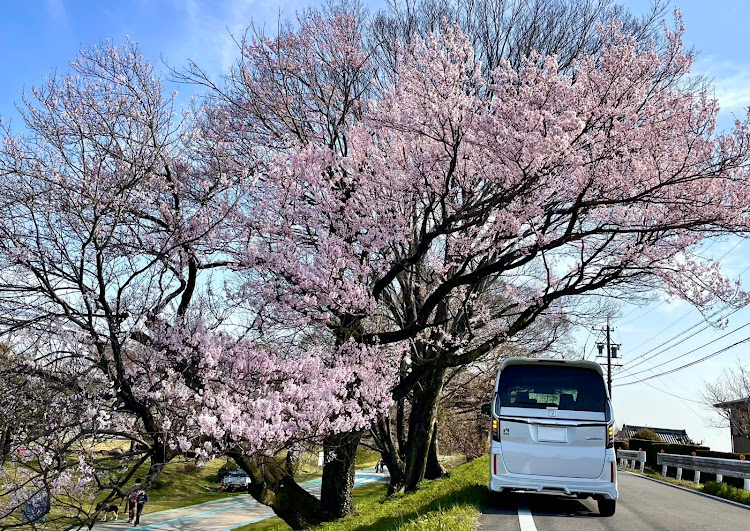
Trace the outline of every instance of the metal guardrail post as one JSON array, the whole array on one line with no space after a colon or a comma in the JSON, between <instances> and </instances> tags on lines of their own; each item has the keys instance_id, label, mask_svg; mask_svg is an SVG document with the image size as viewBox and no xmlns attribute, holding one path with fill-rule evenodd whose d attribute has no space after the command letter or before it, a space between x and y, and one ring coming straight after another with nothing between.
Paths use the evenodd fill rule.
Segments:
<instances>
[{"instance_id":1,"label":"metal guardrail post","mask_svg":"<svg viewBox=\"0 0 750 531\"><path fill-rule=\"evenodd\" d=\"M744 490L750 490L750 461L717 458L713 458L672 454L663 454L657 454L657 463L662 466L662 475L666 476L668 467L676 467L676 479L682 479L682 473L683 469L695 471L695 482L699 483L702 471L703 472L716 474L716 482L722 482L725 475L744 479L743 486Z\"/></svg>"},{"instance_id":2,"label":"metal guardrail post","mask_svg":"<svg viewBox=\"0 0 750 531\"><path fill-rule=\"evenodd\" d=\"M628 466L633 469L635 468L636 461L640 463L640 471L643 472L645 464L646 458L646 452L641 450L637 451L629 450L618 450L617 453L621 466Z\"/></svg>"}]
</instances>

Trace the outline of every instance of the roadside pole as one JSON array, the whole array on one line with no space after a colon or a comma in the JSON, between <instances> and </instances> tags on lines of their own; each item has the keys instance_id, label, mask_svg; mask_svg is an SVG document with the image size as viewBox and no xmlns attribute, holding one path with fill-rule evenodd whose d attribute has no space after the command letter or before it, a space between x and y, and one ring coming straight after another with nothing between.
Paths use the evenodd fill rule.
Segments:
<instances>
[{"instance_id":1,"label":"roadside pole","mask_svg":"<svg viewBox=\"0 0 750 531\"><path fill-rule=\"evenodd\" d=\"M618 360L618 351L622 344L613 344L611 341L611 333L614 329L609 326L609 317L607 317L606 329L595 329L595 330L606 333L606 343L597 343L598 350L599 354L596 358L604 357L603 351L606 345L607 371L607 386L610 399L612 398L612 367L621 367L622 365L617 363L613 364L612 359Z\"/></svg>"}]
</instances>

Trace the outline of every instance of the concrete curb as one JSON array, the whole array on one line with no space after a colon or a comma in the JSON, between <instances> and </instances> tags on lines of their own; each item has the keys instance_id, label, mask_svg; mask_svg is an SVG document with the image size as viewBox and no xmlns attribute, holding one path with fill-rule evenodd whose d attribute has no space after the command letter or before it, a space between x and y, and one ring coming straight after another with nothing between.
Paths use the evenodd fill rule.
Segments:
<instances>
[{"instance_id":1,"label":"concrete curb","mask_svg":"<svg viewBox=\"0 0 750 531\"><path fill-rule=\"evenodd\" d=\"M667 482L656 479L649 476L638 474L622 469L618 469L619 472L622 472L651 481L672 487L684 491L731 505L750 511L750 506L730 500L695 490L687 488Z\"/></svg>"}]
</instances>

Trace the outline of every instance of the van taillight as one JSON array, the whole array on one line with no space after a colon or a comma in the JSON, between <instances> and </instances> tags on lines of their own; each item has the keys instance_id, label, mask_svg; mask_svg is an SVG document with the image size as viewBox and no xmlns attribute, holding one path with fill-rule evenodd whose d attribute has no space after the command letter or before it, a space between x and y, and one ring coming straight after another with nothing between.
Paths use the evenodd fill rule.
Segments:
<instances>
[{"instance_id":1,"label":"van taillight","mask_svg":"<svg viewBox=\"0 0 750 531\"><path fill-rule=\"evenodd\" d=\"M500 423L499 419L494 417L499 417L500 411L501 402L499 393L495 393L492 404L492 409L491 414L493 418L492 421L492 440L499 442L501 441L500 432Z\"/></svg>"},{"instance_id":2,"label":"van taillight","mask_svg":"<svg viewBox=\"0 0 750 531\"><path fill-rule=\"evenodd\" d=\"M607 449L615 447L614 446L614 430L613 425L609 425L607 426L606 447Z\"/></svg>"},{"instance_id":3,"label":"van taillight","mask_svg":"<svg viewBox=\"0 0 750 531\"><path fill-rule=\"evenodd\" d=\"M499 442L501 441L500 432L500 427L499 429L500 424L499 420L493 418L492 421L492 436L493 440Z\"/></svg>"}]
</instances>

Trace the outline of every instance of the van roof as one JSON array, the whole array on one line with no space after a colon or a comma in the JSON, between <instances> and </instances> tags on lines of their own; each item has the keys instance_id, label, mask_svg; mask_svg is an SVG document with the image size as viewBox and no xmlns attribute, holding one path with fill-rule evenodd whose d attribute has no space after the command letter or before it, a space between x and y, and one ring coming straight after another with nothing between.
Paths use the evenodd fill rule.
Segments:
<instances>
[{"instance_id":1,"label":"van roof","mask_svg":"<svg viewBox=\"0 0 750 531\"><path fill-rule=\"evenodd\" d=\"M512 357L504 360L500 367L499 371L503 371L506 367L514 365L536 365L578 367L596 371L599 375L603 377L603 371L600 364L592 361L582 360L573 360L550 358L538 358L516 357Z\"/></svg>"}]
</instances>

